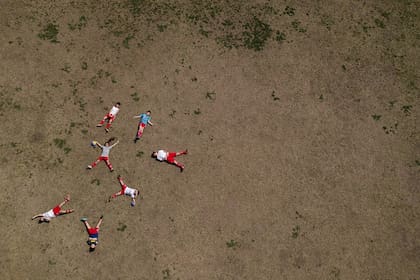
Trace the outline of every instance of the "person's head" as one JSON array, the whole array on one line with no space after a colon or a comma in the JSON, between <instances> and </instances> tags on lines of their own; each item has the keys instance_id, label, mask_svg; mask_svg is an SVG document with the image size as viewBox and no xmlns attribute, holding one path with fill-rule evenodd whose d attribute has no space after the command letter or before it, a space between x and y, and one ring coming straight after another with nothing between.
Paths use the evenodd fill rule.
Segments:
<instances>
[{"instance_id":1,"label":"person's head","mask_svg":"<svg viewBox=\"0 0 420 280\"><path fill-rule=\"evenodd\" d=\"M91 243L89 248L89 252L93 252L96 248L96 243Z\"/></svg>"},{"instance_id":2,"label":"person's head","mask_svg":"<svg viewBox=\"0 0 420 280\"><path fill-rule=\"evenodd\" d=\"M105 146L109 146L111 143L111 142L115 140L114 136L113 138L112 136L106 143L105 141Z\"/></svg>"},{"instance_id":3,"label":"person's head","mask_svg":"<svg viewBox=\"0 0 420 280\"><path fill-rule=\"evenodd\" d=\"M151 111L149 109L146 113L146 115L151 115Z\"/></svg>"},{"instance_id":4,"label":"person's head","mask_svg":"<svg viewBox=\"0 0 420 280\"><path fill-rule=\"evenodd\" d=\"M157 152L152 152L151 156L152 158L156 158L157 156Z\"/></svg>"},{"instance_id":5,"label":"person's head","mask_svg":"<svg viewBox=\"0 0 420 280\"><path fill-rule=\"evenodd\" d=\"M43 217L42 216L39 220L39 223L44 223L42 222L48 223L51 221L47 218Z\"/></svg>"},{"instance_id":6,"label":"person's head","mask_svg":"<svg viewBox=\"0 0 420 280\"><path fill-rule=\"evenodd\" d=\"M120 101L119 103L118 101L115 105L115 107L118 107L118 109L121 105Z\"/></svg>"}]
</instances>

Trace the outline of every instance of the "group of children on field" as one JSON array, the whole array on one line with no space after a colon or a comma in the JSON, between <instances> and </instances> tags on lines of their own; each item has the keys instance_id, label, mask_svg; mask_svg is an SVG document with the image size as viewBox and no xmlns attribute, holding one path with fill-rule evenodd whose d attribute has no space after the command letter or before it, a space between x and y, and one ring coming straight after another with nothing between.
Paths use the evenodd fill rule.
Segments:
<instances>
[{"instance_id":1,"label":"group of children on field","mask_svg":"<svg viewBox=\"0 0 420 280\"><path fill-rule=\"evenodd\" d=\"M94 147L99 147L102 151L100 156L94 162L87 166L87 169L93 169L100 161L104 161L110 172L115 171L109 159L110 150L118 144L119 140L112 144L111 143L116 139L112 137L102 145L96 141L92 141L91 145ZM70 201L70 195L68 194L64 197L64 201L47 212L33 216L32 220L39 218L39 223L45 222L49 223L51 219L61 215L68 214L74 212L74 209L64 210L62 208L66 203ZM187 154L187 150L180 152L168 152L164 150L153 151L151 157L159 161L165 161L178 167L182 173L184 170L185 166L175 160L176 156ZM87 243L89 246L89 251L93 252L98 244L99 230L104 216L102 215L95 227L91 227L84 216L81 220L85 226L89 236ZM109 202L115 198L122 195L128 195L131 199L131 206L135 206L137 197L140 195L139 190L127 186L119 174L117 178L121 188L120 191L110 196L108 200ZM135 144L142 136L146 125L154 126L151 120L151 112L149 109L147 112L133 117L139 119L138 127L134 141ZM106 122L105 131L108 133L114 120L120 109L121 104L118 101L96 126L101 128Z\"/></svg>"}]
</instances>

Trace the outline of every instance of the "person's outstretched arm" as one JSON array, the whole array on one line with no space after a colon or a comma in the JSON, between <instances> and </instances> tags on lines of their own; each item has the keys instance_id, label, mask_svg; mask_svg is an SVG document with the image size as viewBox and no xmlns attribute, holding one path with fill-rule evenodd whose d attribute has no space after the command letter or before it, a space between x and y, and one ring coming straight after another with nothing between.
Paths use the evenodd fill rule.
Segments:
<instances>
[{"instance_id":1,"label":"person's outstretched arm","mask_svg":"<svg viewBox=\"0 0 420 280\"><path fill-rule=\"evenodd\" d=\"M111 144L111 148L115 146L119 143L119 139L117 142L112 145Z\"/></svg>"}]
</instances>

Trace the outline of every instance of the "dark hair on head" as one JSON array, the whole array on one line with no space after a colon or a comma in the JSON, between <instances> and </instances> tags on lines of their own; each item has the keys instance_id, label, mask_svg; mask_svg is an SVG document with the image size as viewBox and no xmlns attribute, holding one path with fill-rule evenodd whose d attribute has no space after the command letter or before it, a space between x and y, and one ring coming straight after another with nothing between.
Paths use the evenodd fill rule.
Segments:
<instances>
[{"instance_id":1,"label":"dark hair on head","mask_svg":"<svg viewBox=\"0 0 420 280\"><path fill-rule=\"evenodd\" d=\"M151 114L151 110L149 110L145 113L147 113L147 112Z\"/></svg>"},{"instance_id":2,"label":"dark hair on head","mask_svg":"<svg viewBox=\"0 0 420 280\"><path fill-rule=\"evenodd\" d=\"M116 137L113 137L109 138L109 140L105 142L105 144L108 143L109 144L116 139L114 138Z\"/></svg>"},{"instance_id":3,"label":"dark hair on head","mask_svg":"<svg viewBox=\"0 0 420 280\"><path fill-rule=\"evenodd\" d=\"M89 250L90 253L95 251L96 247L90 247Z\"/></svg>"},{"instance_id":4,"label":"dark hair on head","mask_svg":"<svg viewBox=\"0 0 420 280\"><path fill-rule=\"evenodd\" d=\"M122 104L119 102L115 103L120 106Z\"/></svg>"},{"instance_id":5,"label":"dark hair on head","mask_svg":"<svg viewBox=\"0 0 420 280\"><path fill-rule=\"evenodd\" d=\"M153 158L157 157L155 155L155 152L152 152L151 157Z\"/></svg>"}]
</instances>

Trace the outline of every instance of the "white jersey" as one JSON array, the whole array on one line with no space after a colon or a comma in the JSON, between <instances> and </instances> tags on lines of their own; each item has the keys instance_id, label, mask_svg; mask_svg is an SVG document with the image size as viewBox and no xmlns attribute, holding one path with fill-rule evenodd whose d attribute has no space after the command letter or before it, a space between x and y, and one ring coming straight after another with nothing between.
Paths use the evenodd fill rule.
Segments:
<instances>
[{"instance_id":1,"label":"white jersey","mask_svg":"<svg viewBox=\"0 0 420 280\"><path fill-rule=\"evenodd\" d=\"M110 150L111 150L113 146L102 146L102 151L101 156L104 157L109 157Z\"/></svg>"},{"instance_id":2,"label":"white jersey","mask_svg":"<svg viewBox=\"0 0 420 280\"><path fill-rule=\"evenodd\" d=\"M161 161L165 161L167 158L167 152L163 150L159 150L157 153L157 160Z\"/></svg>"},{"instance_id":3,"label":"white jersey","mask_svg":"<svg viewBox=\"0 0 420 280\"><path fill-rule=\"evenodd\" d=\"M114 116L116 116L118 113L120 109L118 107L114 106L113 106L109 113L110 114Z\"/></svg>"},{"instance_id":4,"label":"white jersey","mask_svg":"<svg viewBox=\"0 0 420 280\"><path fill-rule=\"evenodd\" d=\"M53 209L49 210L49 211L42 214L45 219L47 220L51 220L51 219L56 217L56 216L53 211Z\"/></svg>"},{"instance_id":5,"label":"white jersey","mask_svg":"<svg viewBox=\"0 0 420 280\"><path fill-rule=\"evenodd\" d=\"M131 197L131 198L135 198L136 194L136 190L132 188L128 187L126 187L124 191L124 194Z\"/></svg>"}]
</instances>

